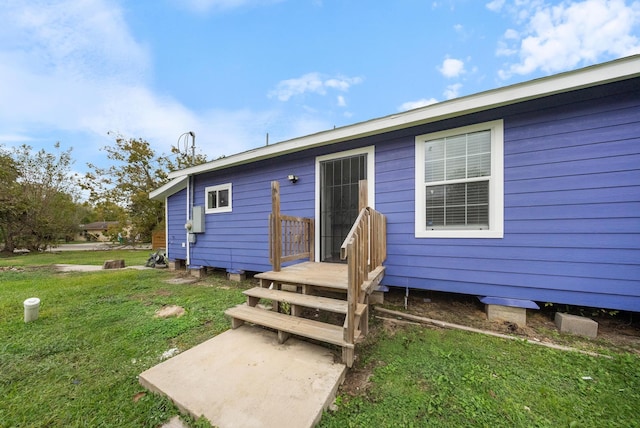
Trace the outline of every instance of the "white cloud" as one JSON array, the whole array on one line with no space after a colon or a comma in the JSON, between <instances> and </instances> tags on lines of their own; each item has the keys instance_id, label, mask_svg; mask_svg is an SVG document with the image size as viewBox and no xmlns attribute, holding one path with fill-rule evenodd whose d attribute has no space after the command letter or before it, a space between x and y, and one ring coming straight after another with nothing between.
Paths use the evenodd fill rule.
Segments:
<instances>
[{"instance_id":1,"label":"white cloud","mask_svg":"<svg viewBox=\"0 0 640 428\"><path fill-rule=\"evenodd\" d=\"M437 103L439 101L433 98L427 99L423 98L418 100L405 102L398 109L398 111L406 111L423 107L433 104Z\"/></svg>"},{"instance_id":2,"label":"white cloud","mask_svg":"<svg viewBox=\"0 0 640 428\"><path fill-rule=\"evenodd\" d=\"M362 78L358 77L345 77L343 76L328 78L317 72L312 72L304 75L298 78L289 79L279 82L273 90L268 93L269 98L276 98L281 101L287 101L292 97L308 93L313 93L321 95L325 95L328 89L333 89L344 92L348 91L351 86L362 82Z\"/></svg>"},{"instance_id":3,"label":"white cloud","mask_svg":"<svg viewBox=\"0 0 640 428\"><path fill-rule=\"evenodd\" d=\"M34 139L31 137L19 134L7 134L5 135L0 135L0 144L5 143L28 143Z\"/></svg>"},{"instance_id":4,"label":"white cloud","mask_svg":"<svg viewBox=\"0 0 640 428\"><path fill-rule=\"evenodd\" d=\"M519 2L508 10L518 20L525 24L523 31L507 30L497 50L497 55L509 57L518 55L518 59L499 71L499 76L505 80L515 74L526 75L539 70L549 74L609 59L640 53L640 41L635 34L640 26L640 2L634 0L628 4L623 0L585 0L581 1L564 1L554 5L539 1Z\"/></svg>"},{"instance_id":5,"label":"white cloud","mask_svg":"<svg viewBox=\"0 0 640 428\"><path fill-rule=\"evenodd\" d=\"M79 2L71 0L62 0L57 2L37 1L10 3L8 7L4 6L0 12L0 20L3 24L0 29L0 35L3 41L3 53L11 55L21 66L28 66L40 74L48 74L53 72L74 74L93 79L107 77L117 73L119 80L130 80L135 81L146 75L149 68L149 55L145 47L135 41L129 32L123 17L121 10L101 0Z\"/></svg>"},{"instance_id":6,"label":"white cloud","mask_svg":"<svg viewBox=\"0 0 640 428\"><path fill-rule=\"evenodd\" d=\"M456 84L448 85L444 92L444 97L447 99L451 99L455 98L459 96L459 92L462 87L462 84L458 83Z\"/></svg>"},{"instance_id":7,"label":"white cloud","mask_svg":"<svg viewBox=\"0 0 640 428\"><path fill-rule=\"evenodd\" d=\"M344 96L340 95L338 95L337 98L337 102L338 106L342 107L346 107L347 105L346 101Z\"/></svg>"},{"instance_id":8,"label":"white cloud","mask_svg":"<svg viewBox=\"0 0 640 428\"><path fill-rule=\"evenodd\" d=\"M491 1L485 5L487 9L488 9L492 11L497 12L501 10L505 2L505 0L493 0Z\"/></svg>"},{"instance_id":9,"label":"white cloud","mask_svg":"<svg viewBox=\"0 0 640 428\"><path fill-rule=\"evenodd\" d=\"M464 62L458 59L450 58L446 58L438 69L443 76L447 78L453 78L457 77L465 72L464 67Z\"/></svg>"},{"instance_id":10,"label":"white cloud","mask_svg":"<svg viewBox=\"0 0 640 428\"><path fill-rule=\"evenodd\" d=\"M113 142L106 132L113 131L128 137L139 137L147 140L160 152L168 153L171 145L176 145L178 136L187 131L195 131L199 148L210 157L242 151L262 143L267 125L278 113L245 109L234 111L211 110L196 113L170 96L159 95L151 89L152 62L147 48L133 37L123 17L122 10L107 0L82 1L62 0L56 2L35 0L27 2L12 2L0 8L0 82L0 141L7 144L31 143L50 144L60 139L64 146L75 145L64 140L65 136L82 142L74 146L74 154L84 164L85 160L95 162L99 147Z\"/></svg>"},{"instance_id":11,"label":"white cloud","mask_svg":"<svg viewBox=\"0 0 640 428\"><path fill-rule=\"evenodd\" d=\"M179 7L183 7L195 12L200 13L212 11L223 11L235 9L243 7L250 7L267 5L277 3L283 0L174 0L174 3Z\"/></svg>"}]
</instances>

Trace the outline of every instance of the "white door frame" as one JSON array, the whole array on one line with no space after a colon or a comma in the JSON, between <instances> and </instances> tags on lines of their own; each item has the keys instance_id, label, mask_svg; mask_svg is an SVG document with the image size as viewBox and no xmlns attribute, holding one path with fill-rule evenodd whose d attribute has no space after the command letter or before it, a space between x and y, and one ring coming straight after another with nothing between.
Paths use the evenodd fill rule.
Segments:
<instances>
[{"instance_id":1,"label":"white door frame","mask_svg":"<svg viewBox=\"0 0 640 428\"><path fill-rule=\"evenodd\" d=\"M319 263L320 259L320 196L321 192L320 185L320 166L321 162L359 155L367 154L367 171L368 193L368 205L375 209L375 146L368 146L366 147L340 152L330 154L316 157L315 172L315 238L315 261Z\"/></svg>"}]
</instances>

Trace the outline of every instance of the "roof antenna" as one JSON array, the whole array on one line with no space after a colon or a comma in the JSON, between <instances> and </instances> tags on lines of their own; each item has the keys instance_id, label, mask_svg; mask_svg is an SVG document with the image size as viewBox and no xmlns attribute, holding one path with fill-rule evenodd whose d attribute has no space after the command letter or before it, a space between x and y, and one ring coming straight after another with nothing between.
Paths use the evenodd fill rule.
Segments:
<instances>
[{"instance_id":1,"label":"roof antenna","mask_svg":"<svg viewBox=\"0 0 640 428\"><path fill-rule=\"evenodd\" d=\"M188 141L187 136L191 136L192 141L191 150L191 166L194 166L195 162L195 134L193 131L189 131L184 133L179 136L178 141L178 151L180 147L180 140L184 138L184 147L185 153L188 157Z\"/></svg>"},{"instance_id":2,"label":"roof antenna","mask_svg":"<svg viewBox=\"0 0 640 428\"><path fill-rule=\"evenodd\" d=\"M269 134L267 131L266 136L266 144L268 147L269 143Z\"/></svg>"},{"instance_id":3,"label":"roof antenna","mask_svg":"<svg viewBox=\"0 0 640 428\"><path fill-rule=\"evenodd\" d=\"M195 156L195 134L193 131L189 131L189 133L192 138L192 143L191 150L192 148L191 166L194 166L196 157Z\"/></svg>"}]
</instances>

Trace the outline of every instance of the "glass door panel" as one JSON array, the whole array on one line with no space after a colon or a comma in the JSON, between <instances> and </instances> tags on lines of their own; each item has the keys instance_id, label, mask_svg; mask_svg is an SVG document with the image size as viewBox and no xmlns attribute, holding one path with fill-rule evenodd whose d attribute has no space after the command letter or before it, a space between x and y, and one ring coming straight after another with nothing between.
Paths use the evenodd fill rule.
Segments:
<instances>
[{"instance_id":1,"label":"glass door panel","mask_svg":"<svg viewBox=\"0 0 640 428\"><path fill-rule=\"evenodd\" d=\"M367 177L367 154L358 155L320 162L320 262L340 262L340 248L358 215L358 182Z\"/></svg>"}]
</instances>

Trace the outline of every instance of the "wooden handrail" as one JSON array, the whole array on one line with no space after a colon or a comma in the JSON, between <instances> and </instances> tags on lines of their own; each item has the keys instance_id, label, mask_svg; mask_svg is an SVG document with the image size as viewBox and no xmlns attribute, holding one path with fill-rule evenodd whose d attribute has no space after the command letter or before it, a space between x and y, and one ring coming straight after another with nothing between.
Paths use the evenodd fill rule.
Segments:
<instances>
[{"instance_id":1,"label":"wooden handrail","mask_svg":"<svg viewBox=\"0 0 640 428\"><path fill-rule=\"evenodd\" d=\"M269 251L270 261L274 271L280 271L282 263L296 260L306 258L310 260L314 260L314 250L315 246L314 237L314 232L315 228L313 219L280 214L280 199L279 184L276 180L271 183L272 197L272 212L269 217Z\"/></svg>"},{"instance_id":2,"label":"wooden handrail","mask_svg":"<svg viewBox=\"0 0 640 428\"><path fill-rule=\"evenodd\" d=\"M367 303L367 292L362 287L369 279L369 273L380 267L386 258L386 217L371 207L363 207L341 247L341 259L346 259L348 263L348 281L347 300L348 308L345 322L344 339L349 343L354 343L356 335L356 318L355 314L358 303ZM367 320L362 320L365 324Z\"/></svg>"}]
</instances>

